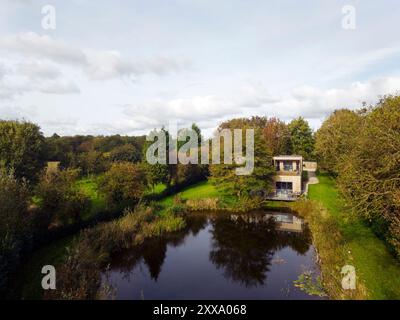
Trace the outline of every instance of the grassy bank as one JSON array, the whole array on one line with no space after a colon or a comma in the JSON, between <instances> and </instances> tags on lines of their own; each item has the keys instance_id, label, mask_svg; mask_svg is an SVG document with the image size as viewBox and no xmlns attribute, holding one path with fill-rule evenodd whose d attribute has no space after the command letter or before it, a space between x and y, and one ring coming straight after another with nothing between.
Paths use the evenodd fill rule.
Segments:
<instances>
[{"instance_id":1,"label":"grassy bank","mask_svg":"<svg viewBox=\"0 0 400 320\"><path fill-rule=\"evenodd\" d=\"M16 299L41 299L43 294L41 283L42 277L41 270L44 265L52 265L56 267L60 266L64 261L67 254L67 247L71 246L74 236L68 236L43 247L35 251L29 259L19 271L14 287L15 292L13 294Z\"/></svg>"},{"instance_id":2,"label":"grassy bank","mask_svg":"<svg viewBox=\"0 0 400 320\"><path fill-rule=\"evenodd\" d=\"M193 185L186 188L182 191L177 194L183 199L186 200L192 199L217 198L220 196L218 192L214 186L208 181L203 181ZM176 195L172 195L167 197L160 201L161 204L165 206L173 205L173 200Z\"/></svg>"},{"instance_id":3,"label":"grassy bank","mask_svg":"<svg viewBox=\"0 0 400 320\"><path fill-rule=\"evenodd\" d=\"M331 238L338 237L338 243L343 248L339 249L336 247L330 249L338 251L337 253L346 263L355 266L358 284L365 287L363 295L369 299L400 299L400 265L389 252L383 241L377 238L370 228L360 219L351 214L341 199L335 186L335 181L327 176L319 175L320 184L310 185L309 192L309 199L317 202L323 209L315 211L321 216L314 216L314 228L312 222L310 223L314 237L317 242L316 246L323 246L323 240L329 242ZM332 265L330 268L337 271L339 266ZM324 234L327 230L331 233ZM323 265L324 257L321 257ZM334 255L336 253L332 252L330 254ZM338 280L341 278L339 273Z\"/></svg>"}]
</instances>

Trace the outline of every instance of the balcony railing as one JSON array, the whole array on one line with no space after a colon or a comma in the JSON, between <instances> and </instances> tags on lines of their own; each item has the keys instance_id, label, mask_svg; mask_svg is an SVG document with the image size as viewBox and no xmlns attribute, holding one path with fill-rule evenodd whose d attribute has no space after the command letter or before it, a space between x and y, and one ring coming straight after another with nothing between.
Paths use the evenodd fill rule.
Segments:
<instances>
[{"instance_id":1,"label":"balcony railing","mask_svg":"<svg viewBox=\"0 0 400 320\"><path fill-rule=\"evenodd\" d=\"M278 175L289 176L295 176L300 175L300 171L297 170L293 171L286 171L278 170L276 174Z\"/></svg>"},{"instance_id":2,"label":"balcony railing","mask_svg":"<svg viewBox=\"0 0 400 320\"><path fill-rule=\"evenodd\" d=\"M272 200L289 201L294 201L298 199L300 195L300 194L287 191L274 190L274 191L268 194L267 197L268 200Z\"/></svg>"}]
</instances>

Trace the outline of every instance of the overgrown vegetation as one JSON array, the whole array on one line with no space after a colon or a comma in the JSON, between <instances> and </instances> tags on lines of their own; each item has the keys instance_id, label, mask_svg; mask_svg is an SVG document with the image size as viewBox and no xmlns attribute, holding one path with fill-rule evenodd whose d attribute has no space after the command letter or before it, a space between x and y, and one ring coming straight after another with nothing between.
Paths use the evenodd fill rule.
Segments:
<instances>
[{"instance_id":1,"label":"overgrown vegetation","mask_svg":"<svg viewBox=\"0 0 400 320\"><path fill-rule=\"evenodd\" d=\"M396 255L400 258L400 135L400 96L386 96L377 105L354 112L346 110L339 110L332 114L323 124L316 134L316 152L323 167L337 177L338 186L342 196L350 206L353 213L368 221L379 236L385 239Z\"/></svg>"},{"instance_id":2,"label":"overgrown vegetation","mask_svg":"<svg viewBox=\"0 0 400 320\"><path fill-rule=\"evenodd\" d=\"M63 226L80 222L82 218L82 215L89 211L90 207L89 197L76 187L76 181L79 174L77 170L69 169L64 170L48 171L43 173L36 188L36 194L40 200L40 208L42 219L40 223L44 228L52 223L52 227Z\"/></svg>"}]
</instances>

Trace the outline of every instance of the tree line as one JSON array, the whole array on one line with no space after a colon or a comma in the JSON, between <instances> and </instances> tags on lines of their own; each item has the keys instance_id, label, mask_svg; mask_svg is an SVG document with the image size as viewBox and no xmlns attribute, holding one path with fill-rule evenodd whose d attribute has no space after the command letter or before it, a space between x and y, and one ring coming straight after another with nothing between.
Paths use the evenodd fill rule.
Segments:
<instances>
[{"instance_id":1,"label":"tree line","mask_svg":"<svg viewBox=\"0 0 400 320\"><path fill-rule=\"evenodd\" d=\"M345 109L336 110L328 117L316 133L315 151L321 168L336 178L337 184L342 195L355 214L361 217L371 225L378 236L385 239L397 256L400 257L400 96L384 96L376 105L366 106L356 111Z\"/></svg>"}]
</instances>

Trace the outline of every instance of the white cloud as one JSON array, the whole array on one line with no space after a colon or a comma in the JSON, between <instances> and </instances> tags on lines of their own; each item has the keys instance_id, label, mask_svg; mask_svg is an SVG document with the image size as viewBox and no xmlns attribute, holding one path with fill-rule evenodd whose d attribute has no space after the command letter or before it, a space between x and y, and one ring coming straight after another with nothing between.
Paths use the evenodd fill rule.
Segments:
<instances>
[{"instance_id":1,"label":"white cloud","mask_svg":"<svg viewBox=\"0 0 400 320\"><path fill-rule=\"evenodd\" d=\"M31 79L29 80L17 83L5 83L5 81L0 81L0 100L12 100L21 95L32 92L38 92L48 94L57 94L62 95L66 94L79 93L80 91L76 84L68 80L59 79L51 80L44 80L40 79L35 81Z\"/></svg>"},{"instance_id":2,"label":"white cloud","mask_svg":"<svg viewBox=\"0 0 400 320\"><path fill-rule=\"evenodd\" d=\"M60 77L61 73L59 69L55 66L48 63L35 61L33 62L28 62L20 63L17 67L17 71L20 75L28 77L30 79L54 79Z\"/></svg>"},{"instance_id":3,"label":"white cloud","mask_svg":"<svg viewBox=\"0 0 400 320\"><path fill-rule=\"evenodd\" d=\"M37 122L46 134L55 131L68 134L85 133L101 134L145 132L177 118L183 125L194 121L204 128L215 128L219 122L233 117L257 115L277 116L287 121L299 115L304 116L316 126L333 109L343 107L361 107L362 101L373 102L381 94L393 92L399 87L400 40L397 35L399 10L397 0L388 0L376 7L373 0L362 1L357 7L358 22L356 30L348 31L341 28L341 4L312 1L307 6L288 1L280 1L279 5L260 0L256 6L244 1L213 1L205 0L175 1L155 6L150 3L126 1L116 6L110 1L99 1L94 4L86 0L54 1L57 11L57 30L42 30L40 23L42 16L36 0L0 0L2 4L0 12L0 105L4 113L25 115L24 109L16 111L8 105L28 106L36 105L38 114L31 119ZM62 123L71 117L79 122ZM194 64L193 69L186 59Z\"/></svg>"},{"instance_id":4,"label":"white cloud","mask_svg":"<svg viewBox=\"0 0 400 320\"><path fill-rule=\"evenodd\" d=\"M42 60L49 60L60 64L74 67L78 67L92 79L101 80L122 77L136 77L146 74L154 74L161 75L178 71L188 66L188 62L183 61L179 62L167 57L159 57L143 61L131 61L122 57L118 51L102 51L90 49L84 49L70 45L65 42L54 39L46 35L42 35L32 32L16 34L0 38L0 49L19 54L24 57L34 58Z\"/></svg>"},{"instance_id":5,"label":"white cloud","mask_svg":"<svg viewBox=\"0 0 400 320\"><path fill-rule=\"evenodd\" d=\"M24 119L29 120L31 117L36 115L35 111L33 107L25 107L6 105L4 106L0 106L0 119L5 120L19 120Z\"/></svg>"},{"instance_id":6,"label":"white cloud","mask_svg":"<svg viewBox=\"0 0 400 320\"><path fill-rule=\"evenodd\" d=\"M303 86L295 88L288 96L273 97L261 86L253 86L247 85L243 87L234 94L227 96L207 95L188 98L176 98L169 100L158 99L142 105L129 105L125 107L124 113L130 119L123 119L113 124L116 129L120 125L130 131L148 129L168 124L168 121L177 121L184 126L194 122L201 123L208 128L217 126L219 121L237 116L246 116L257 115L270 117L275 116L287 121L300 116L313 120L320 120L336 109L343 108L355 109L361 107L363 102L372 103L376 102L379 96L398 93L400 86L400 77L387 77L372 80L368 82L355 82L345 88L332 88L324 90L311 86Z\"/></svg>"},{"instance_id":7,"label":"white cloud","mask_svg":"<svg viewBox=\"0 0 400 320\"><path fill-rule=\"evenodd\" d=\"M41 61L34 59L29 59L21 61L8 58L5 58L0 64L0 100L13 100L16 98L26 94L36 92L62 95L81 92L77 84L73 81L64 76L57 65L48 61Z\"/></svg>"},{"instance_id":8,"label":"white cloud","mask_svg":"<svg viewBox=\"0 0 400 320\"><path fill-rule=\"evenodd\" d=\"M42 93L53 94L59 94L59 95L75 93L80 93L80 89L78 87L74 82L61 80L62 81L60 81L49 80L38 83L36 83L31 89Z\"/></svg>"},{"instance_id":9,"label":"white cloud","mask_svg":"<svg viewBox=\"0 0 400 320\"><path fill-rule=\"evenodd\" d=\"M0 64L0 81L3 79L7 72L6 68L1 62Z\"/></svg>"},{"instance_id":10,"label":"white cloud","mask_svg":"<svg viewBox=\"0 0 400 320\"><path fill-rule=\"evenodd\" d=\"M399 93L400 81L400 77L382 77L365 82L355 82L344 88L334 88L323 90L309 86L303 86L295 89L292 94L292 98L288 100L280 102L279 105L283 107L285 104L293 106L289 109L293 112L293 116L303 116L309 118L320 118L325 116L330 112L336 109L343 108L355 109L361 107L363 102L370 103L376 102L380 96L388 94L394 94ZM288 116L291 114L284 113Z\"/></svg>"},{"instance_id":11,"label":"white cloud","mask_svg":"<svg viewBox=\"0 0 400 320\"><path fill-rule=\"evenodd\" d=\"M86 58L82 50L70 46L64 42L55 40L46 35L41 36L33 32L28 32L19 34L6 36L0 39L0 48L10 51L16 52L26 57L43 58L62 63L77 64L86 64Z\"/></svg>"},{"instance_id":12,"label":"white cloud","mask_svg":"<svg viewBox=\"0 0 400 320\"><path fill-rule=\"evenodd\" d=\"M364 53L356 57L348 58L337 63L334 68L327 70L325 77L327 79L338 79L346 76L353 75L366 70L381 63L386 60L393 59L400 57L400 47L397 46L393 47L389 47L381 48Z\"/></svg>"}]
</instances>

